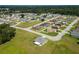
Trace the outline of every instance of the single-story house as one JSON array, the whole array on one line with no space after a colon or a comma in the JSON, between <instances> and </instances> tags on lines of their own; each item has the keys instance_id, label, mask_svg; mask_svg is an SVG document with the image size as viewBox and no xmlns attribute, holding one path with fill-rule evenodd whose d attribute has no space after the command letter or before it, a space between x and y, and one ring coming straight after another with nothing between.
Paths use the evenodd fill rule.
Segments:
<instances>
[{"instance_id":1,"label":"single-story house","mask_svg":"<svg viewBox=\"0 0 79 59\"><path fill-rule=\"evenodd\" d=\"M79 32L76 31L76 30L72 30L74 31L71 31L71 35L74 37L79 38Z\"/></svg>"},{"instance_id":2,"label":"single-story house","mask_svg":"<svg viewBox=\"0 0 79 59\"><path fill-rule=\"evenodd\" d=\"M0 24L3 24L4 23L1 19L0 22Z\"/></svg>"},{"instance_id":3,"label":"single-story house","mask_svg":"<svg viewBox=\"0 0 79 59\"><path fill-rule=\"evenodd\" d=\"M44 37L39 37L35 39L34 44L39 45L37 46L41 46L45 44L48 40Z\"/></svg>"}]
</instances>

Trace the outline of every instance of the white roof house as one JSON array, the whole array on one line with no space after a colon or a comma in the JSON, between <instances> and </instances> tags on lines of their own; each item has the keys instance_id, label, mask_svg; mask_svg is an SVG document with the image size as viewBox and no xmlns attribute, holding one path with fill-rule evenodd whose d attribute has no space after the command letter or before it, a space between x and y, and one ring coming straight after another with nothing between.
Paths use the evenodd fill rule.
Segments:
<instances>
[{"instance_id":1,"label":"white roof house","mask_svg":"<svg viewBox=\"0 0 79 59\"><path fill-rule=\"evenodd\" d=\"M48 40L44 37L39 37L35 39L34 44L39 45L37 46L41 46L45 44L45 42L46 44Z\"/></svg>"}]
</instances>

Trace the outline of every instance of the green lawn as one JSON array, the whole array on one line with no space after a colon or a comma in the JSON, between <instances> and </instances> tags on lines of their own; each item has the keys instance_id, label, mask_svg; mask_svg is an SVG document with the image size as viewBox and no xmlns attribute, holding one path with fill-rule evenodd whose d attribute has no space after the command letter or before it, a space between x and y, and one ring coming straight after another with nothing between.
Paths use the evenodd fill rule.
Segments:
<instances>
[{"instance_id":1,"label":"green lawn","mask_svg":"<svg viewBox=\"0 0 79 59\"><path fill-rule=\"evenodd\" d=\"M53 32L41 32L41 33L52 36L55 36L59 33Z\"/></svg>"},{"instance_id":2,"label":"green lawn","mask_svg":"<svg viewBox=\"0 0 79 59\"><path fill-rule=\"evenodd\" d=\"M37 21L39 20L35 21L23 22L21 24L17 25L17 26L25 28L28 27L32 26L36 24L41 23L41 21Z\"/></svg>"},{"instance_id":3,"label":"green lawn","mask_svg":"<svg viewBox=\"0 0 79 59\"><path fill-rule=\"evenodd\" d=\"M52 53L50 54L57 53L79 53L79 45L76 44L77 40L77 39L74 38L69 36L70 35L65 35L62 39L62 40L55 42L49 40L45 45L40 47L36 45L33 44L33 40L38 36L33 34L34 33L30 33L25 31L20 30L16 30L16 36L10 41L4 44L0 45L0 52L1 54L5 53L6 54L11 54L9 53L14 54L12 53L17 54L37 54L35 53L39 54L43 54L41 53L45 54L49 54Z\"/></svg>"},{"instance_id":4,"label":"green lawn","mask_svg":"<svg viewBox=\"0 0 79 59\"><path fill-rule=\"evenodd\" d=\"M79 40L78 39L73 37L69 35L65 35L62 39L63 40L58 41L60 42L56 44L59 46L59 50L61 47L61 51L63 51L59 53L79 53L79 45L76 43L79 42Z\"/></svg>"}]
</instances>

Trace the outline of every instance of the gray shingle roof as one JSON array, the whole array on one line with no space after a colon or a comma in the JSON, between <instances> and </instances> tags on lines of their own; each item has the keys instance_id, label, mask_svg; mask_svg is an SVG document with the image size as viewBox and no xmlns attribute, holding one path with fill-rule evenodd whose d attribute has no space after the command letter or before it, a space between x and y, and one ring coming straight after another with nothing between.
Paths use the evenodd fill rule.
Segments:
<instances>
[{"instance_id":1,"label":"gray shingle roof","mask_svg":"<svg viewBox=\"0 0 79 59\"><path fill-rule=\"evenodd\" d=\"M72 30L71 35L77 38L79 38L79 32L75 31L73 31Z\"/></svg>"},{"instance_id":2,"label":"gray shingle roof","mask_svg":"<svg viewBox=\"0 0 79 59\"><path fill-rule=\"evenodd\" d=\"M46 40L46 39L42 37L38 37L38 39L37 37L35 41L40 43L41 44L45 42Z\"/></svg>"},{"instance_id":3,"label":"gray shingle roof","mask_svg":"<svg viewBox=\"0 0 79 59\"><path fill-rule=\"evenodd\" d=\"M4 23L4 21L0 20L0 24Z\"/></svg>"}]
</instances>

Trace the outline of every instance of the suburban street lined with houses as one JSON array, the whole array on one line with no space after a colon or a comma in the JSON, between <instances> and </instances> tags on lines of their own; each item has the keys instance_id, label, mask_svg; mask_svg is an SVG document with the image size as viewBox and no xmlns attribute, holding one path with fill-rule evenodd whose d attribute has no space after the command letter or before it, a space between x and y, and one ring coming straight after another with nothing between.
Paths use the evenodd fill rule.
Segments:
<instances>
[{"instance_id":1,"label":"suburban street lined with houses","mask_svg":"<svg viewBox=\"0 0 79 59\"><path fill-rule=\"evenodd\" d=\"M11 16L15 18L13 19L19 19L17 20L12 20L12 18L8 16L4 18L1 18L1 21L4 21L1 23L6 23L6 20L8 24L8 22L12 22L15 21L15 23L9 26L11 27L22 30L32 33L38 35L37 41L35 41L35 44L39 45L40 46L41 46L47 42L48 41L44 42L44 40L58 41L61 40L63 36L67 33L68 33L68 32L74 25L75 24L79 21L79 17L74 17L73 19L73 16L61 15L58 14L54 15L56 14L51 14L51 16L52 17L45 17L46 15L47 14L40 14L43 16L40 16L39 20L37 18L33 19L35 18L30 18L31 16L28 18L33 20L28 20L25 18L18 18L21 16L17 17L19 16L15 16L15 13L14 16ZM30 25L32 26L22 27L24 25L21 26L17 26L23 23L25 23L25 25L28 25L32 23L30 22L38 22L36 21L41 21L40 22L33 25L34 24ZM55 34L56 33L58 34L55 35L50 35L46 34L47 32L54 34L53 33ZM48 31L45 33L40 32L43 31L43 32L46 31ZM62 29L62 28L64 25L65 27ZM29 14L28 12L27 15ZM48 15L49 16L50 14ZM27 23L29 24L26 24ZM42 28L44 29L41 29Z\"/></svg>"},{"instance_id":2,"label":"suburban street lined with houses","mask_svg":"<svg viewBox=\"0 0 79 59\"><path fill-rule=\"evenodd\" d=\"M59 5L44 5L46 6L42 5L12 5L1 5L0 8L0 53L2 54L6 53L4 54L74 54L79 53L79 6L67 5L68 6L62 5L63 6Z\"/></svg>"},{"instance_id":3,"label":"suburban street lined with houses","mask_svg":"<svg viewBox=\"0 0 79 59\"><path fill-rule=\"evenodd\" d=\"M70 25L65 28L67 29L65 29L60 33L57 35L55 40L59 40L69 31L72 27L72 25L73 27L75 23L76 24L79 20L79 18L78 18L74 20Z\"/></svg>"},{"instance_id":4,"label":"suburban street lined with houses","mask_svg":"<svg viewBox=\"0 0 79 59\"><path fill-rule=\"evenodd\" d=\"M34 25L34 27L44 23L49 21L50 20L55 19L59 17L60 17L60 15L58 16L53 18L45 21L38 24ZM30 29L33 27L33 26L29 27L27 28Z\"/></svg>"},{"instance_id":5,"label":"suburban street lined with houses","mask_svg":"<svg viewBox=\"0 0 79 59\"><path fill-rule=\"evenodd\" d=\"M10 27L14 27L14 28L21 29L21 30L24 30L35 34L46 37L47 39L51 39L52 40L52 38L54 39L54 37L41 33L38 32L35 32L36 31L30 30L33 26L27 28L21 28L21 27L18 27L16 25L20 24L21 22L18 22L17 24ZM49 20L46 20L46 21L40 23L40 24L33 25L36 26L46 22L49 21ZM55 19L58 18L60 16L53 18L52 19ZM51 19L50 20L51 20Z\"/></svg>"},{"instance_id":6,"label":"suburban street lined with houses","mask_svg":"<svg viewBox=\"0 0 79 59\"><path fill-rule=\"evenodd\" d=\"M71 29L73 25L77 23L79 20L79 18L75 19L71 24L68 25L70 26L68 26L61 32L56 36L50 36L42 33L36 32L30 29L31 28L33 27L23 28L15 26L21 23L20 22L13 26L12 27L23 30L33 33L38 35L43 36L50 40L55 41L61 40L62 37ZM47 20L39 24L33 25L35 26L39 25L48 21L50 20ZM58 18L60 16L53 18L54 19Z\"/></svg>"}]
</instances>

